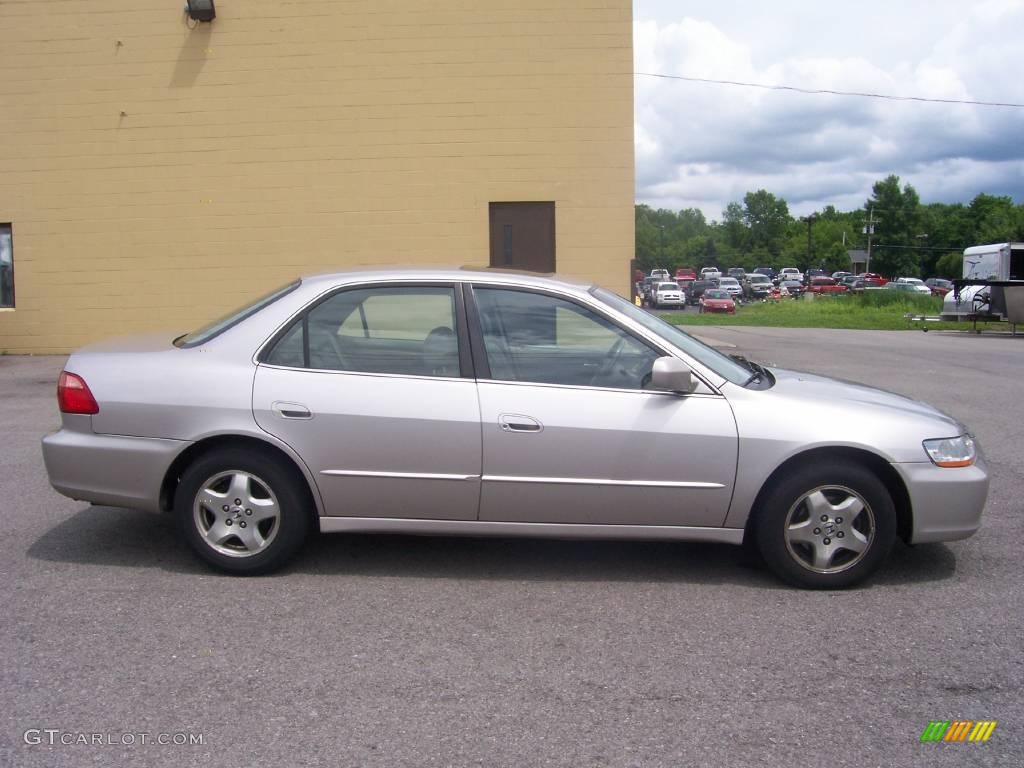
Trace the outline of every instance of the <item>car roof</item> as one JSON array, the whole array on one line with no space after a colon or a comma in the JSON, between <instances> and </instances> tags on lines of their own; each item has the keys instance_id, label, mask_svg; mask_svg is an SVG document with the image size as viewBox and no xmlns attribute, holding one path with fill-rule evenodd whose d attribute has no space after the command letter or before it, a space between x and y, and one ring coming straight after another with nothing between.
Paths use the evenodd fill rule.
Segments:
<instances>
[{"instance_id":1,"label":"car roof","mask_svg":"<svg viewBox=\"0 0 1024 768\"><path fill-rule=\"evenodd\" d=\"M301 276L304 284L334 284L344 282L358 282L408 280L446 280L464 282L485 282L564 290L568 287L586 292L593 287L593 283L567 277L516 270L493 268L468 267L432 268L409 267L405 268L386 268L340 271L317 273Z\"/></svg>"}]
</instances>

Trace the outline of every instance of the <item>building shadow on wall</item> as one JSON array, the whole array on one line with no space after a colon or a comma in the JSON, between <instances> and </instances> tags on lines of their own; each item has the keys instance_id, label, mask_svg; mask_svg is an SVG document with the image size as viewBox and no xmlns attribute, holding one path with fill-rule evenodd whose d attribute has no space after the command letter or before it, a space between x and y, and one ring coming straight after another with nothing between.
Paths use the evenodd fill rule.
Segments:
<instances>
[{"instance_id":1,"label":"building shadow on wall","mask_svg":"<svg viewBox=\"0 0 1024 768\"><path fill-rule=\"evenodd\" d=\"M210 53L212 34L212 23L196 23L191 28L187 28L183 41L183 45L178 57L169 85L172 88L182 88L191 87L195 82L203 68ZM186 27L190 23L186 17L183 23Z\"/></svg>"}]
</instances>

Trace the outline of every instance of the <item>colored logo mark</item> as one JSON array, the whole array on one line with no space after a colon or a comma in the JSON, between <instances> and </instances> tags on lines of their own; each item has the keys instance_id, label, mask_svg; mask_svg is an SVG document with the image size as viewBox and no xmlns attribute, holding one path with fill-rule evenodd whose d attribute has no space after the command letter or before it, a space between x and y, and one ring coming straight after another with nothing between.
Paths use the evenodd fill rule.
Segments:
<instances>
[{"instance_id":1,"label":"colored logo mark","mask_svg":"<svg viewBox=\"0 0 1024 768\"><path fill-rule=\"evenodd\" d=\"M920 742L935 742L939 741L952 742L961 742L966 741L981 742L988 741L997 724L995 720L987 721L930 721L920 738Z\"/></svg>"}]
</instances>

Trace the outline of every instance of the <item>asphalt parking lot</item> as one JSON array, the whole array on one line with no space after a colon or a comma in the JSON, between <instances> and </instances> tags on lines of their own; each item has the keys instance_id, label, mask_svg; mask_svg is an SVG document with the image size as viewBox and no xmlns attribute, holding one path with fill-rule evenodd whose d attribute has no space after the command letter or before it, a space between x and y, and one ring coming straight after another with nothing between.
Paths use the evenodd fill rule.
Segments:
<instances>
[{"instance_id":1,"label":"asphalt parking lot","mask_svg":"<svg viewBox=\"0 0 1024 768\"><path fill-rule=\"evenodd\" d=\"M64 359L0 357L0 569L4 587L0 594L0 766L692 766L696 765L911 766L1023 765L1024 577L1020 548L1024 507L1024 338L934 333L700 327L698 334L754 359L872 384L929 401L974 428L994 476L983 529L970 541L897 548L881 575L864 588L840 593L797 591L740 562L738 549L716 545L383 537L319 536L294 566L278 576L244 580L216 575L194 560L166 517L86 505L63 498L48 488L38 440L58 423L53 386ZM159 745L25 744L26 729L55 729L62 734L202 734L202 745ZM988 743L920 743L930 720L998 720Z\"/></svg>"}]
</instances>

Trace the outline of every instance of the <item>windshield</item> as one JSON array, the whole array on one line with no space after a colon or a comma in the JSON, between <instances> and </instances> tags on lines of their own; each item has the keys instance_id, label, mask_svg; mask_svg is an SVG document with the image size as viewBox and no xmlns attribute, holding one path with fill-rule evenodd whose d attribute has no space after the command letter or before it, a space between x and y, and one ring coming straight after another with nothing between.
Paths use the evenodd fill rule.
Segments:
<instances>
[{"instance_id":1,"label":"windshield","mask_svg":"<svg viewBox=\"0 0 1024 768\"><path fill-rule=\"evenodd\" d=\"M753 275L749 276L749 282L754 283L764 283L771 282L767 276L758 274L760 275Z\"/></svg>"},{"instance_id":2,"label":"windshield","mask_svg":"<svg viewBox=\"0 0 1024 768\"><path fill-rule=\"evenodd\" d=\"M707 290L705 293L705 298L714 299L727 299L730 297L726 291L716 289L714 290Z\"/></svg>"},{"instance_id":3,"label":"windshield","mask_svg":"<svg viewBox=\"0 0 1024 768\"><path fill-rule=\"evenodd\" d=\"M676 283L668 282L666 283L659 283L658 289L663 291L667 290L672 291L678 291L679 287Z\"/></svg>"},{"instance_id":4,"label":"windshield","mask_svg":"<svg viewBox=\"0 0 1024 768\"><path fill-rule=\"evenodd\" d=\"M734 278L723 278L719 281L721 286L738 286L738 281Z\"/></svg>"},{"instance_id":5,"label":"windshield","mask_svg":"<svg viewBox=\"0 0 1024 768\"><path fill-rule=\"evenodd\" d=\"M700 341L673 325L639 308L629 301L603 288L593 288L590 293L607 305L615 309L659 336L672 345L678 348L730 382L743 385L750 380L751 370Z\"/></svg>"},{"instance_id":6,"label":"windshield","mask_svg":"<svg viewBox=\"0 0 1024 768\"><path fill-rule=\"evenodd\" d=\"M190 347L205 343L225 330L262 309L298 287L302 281L296 280L265 295L221 317L216 319L194 331L175 339L174 344L179 347Z\"/></svg>"}]
</instances>

